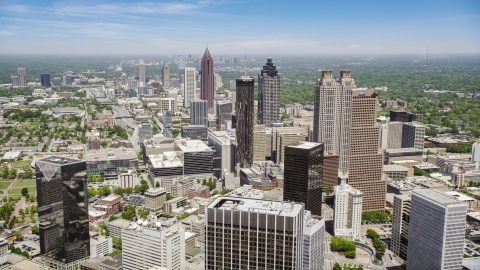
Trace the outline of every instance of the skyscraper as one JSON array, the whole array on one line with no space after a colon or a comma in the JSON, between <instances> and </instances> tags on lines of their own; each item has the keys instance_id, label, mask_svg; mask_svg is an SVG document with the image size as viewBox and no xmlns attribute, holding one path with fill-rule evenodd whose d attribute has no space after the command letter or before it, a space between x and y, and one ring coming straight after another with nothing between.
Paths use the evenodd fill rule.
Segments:
<instances>
[{"instance_id":1,"label":"skyscraper","mask_svg":"<svg viewBox=\"0 0 480 270\"><path fill-rule=\"evenodd\" d=\"M170 88L170 70L168 66L166 65L164 65L162 69L162 84L163 88Z\"/></svg>"},{"instance_id":2,"label":"skyscraper","mask_svg":"<svg viewBox=\"0 0 480 270\"><path fill-rule=\"evenodd\" d=\"M376 210L383 211L385 206L387 183L387 176L383 174L383 167L384 159L383 150L380 149L380 123L376 123L376 113L378 101L373 89L359 90L352 90L351 101L351 111L349 149L347 158L348 164L348 184L357 189L363 192L363 211L369 211Z\"/></svg>"},{"instance_id":3,"label":"skyscraper","mask_svg":"<svg viewBox=\"0 0 480 270\"><path fill-rule=\"evenodd\" d=\"M324 142L325 152L339 155L339 171L346 174L348 165L348 159L350 128L350 116L351 90L356 87L355 82L350 76L350 70L341 70L339 79L335 80L332 75L332 70L322 70L322 74L315 89L314 114L313 141L318 142Z\"/></svg>"},{"instance_id":4,"label":"skyscraper","mask_svg":"<svg viewBox=\"0 0 480 270\"><path fill-rule=\"evenodd\" d=\"M17 76L11 76L12 86L19 86L19 77Z\"/></svg>"},{"instance_id":5,"label":"skyscraper","mask_svg":"<svg viewBox=\"0 0 480 270\"><path fill-rule=\"evenodd\" d=\"M127 85L127 78L125 73L122 73L121 78L121 85Z\"/></svg>"},{"instance_id":6,"label":"skyscraper","mask_svg":"<svg viewBox=\"0 0 480 270\"><path fill-rule=\"evenodd\" d=\"M44 87L49 87L51 86L50 75L49 73L43 73L45 74L41 74L41 86Z\"/></svg>"},{"instance_id":7,"label":"skyscraper","mask_svg":"<svg viewBox=\"0 0 480 270\"><path fill-rule=\"evenodd\" d=\"M394 196L393 212L392 221L391 250L392 252L397 255L404 260L407 260L408 241L409 237L408 236L410 219L411 199L411 194L400 194Z\"/></svg>"},{"instance_id":8,"label":"skyscraper","mask_svg":"<svg viewBox=\"0 0 480 270\"><path fill-rule=\"evenodd\" d=\"M207 126L208 124L208 102L205 100L198 100L198 99L190 102L190 125L200 125Z\"/></svg>"},{"instance_id":9,"label":"skyscraper","mask_svg":"<svg viewBox=\"0 0 480 270\"><path fill-rule=\"evenodd\" d=\"M145 78L146 80L145 73L145 64L143 60L144 59L141 59L138 65L139 77L139 82L141 82L145 83Z\"/></svg>"},{"instance_id":10,"label":"skyscraper","mask_svg":"<svg viewBox=\"0 0 480 270\"><path fill-rule=\"evenodd\" d=\"M39 222L40 236L40 251L43 256L42 260L46 260L51 265L62 265L69 264L78 260L88 258L90 254L90 245L88 209L86 161L62 157L63 156L52 156L36 161L36 180ZM65 269L63 268L52 267L58 269Z\"/></svg>"},{"instance_id":11,"label":"skyscraper","mask_svg":"<svg viewBox=\"0 0 480 270\"><path fill-rule=\"evenodd\" d=\"M19 68L17 69L18 81L18 86L27 86L27 80L26 69L24 68Z\"/></svg>"},{"instance_id":12,"label":"skyscraper","mask_svg":"<svg viewBox=\"0 0 480 270\"><path fill-rule=\"evenodd\" d=\"M226 120L231 120L231 118L233 111L233 105L231 101L227 101L223 100L225 101L216 102L216 111L215 109L216 117L216 131L220 131Z\"/></svg>"},{"instance_id":13,"label":"skyscraper","mask_svg":"<svg viewBox=\"0 0 480 270\"><path fill-rule=\"evenodd\" d=\"M265 65L258 76L258 118L259 124L263 124L267 127L272 127L274 122L280 119L280 75L278 75L278 72L272 62L272 58L270 56Z\"/></svg>"},{"instance_id":14,"label":"skyscraper","mask_svg":"<svg viewBox=\"0 0 480 270\"><path fill-rule=\"evenodd\" d=\"M408 236L408 259L407 270L428 269L462 269L463 252L465 241L465 234L466 216L468 205L458 201L454 198L440 191L432 189L419 189L412 191L410 217L410 222Z\"/></svg>"},{"instance_id":15,"label":"skyscraper","mask_svg":"<svg viewBox=\"0 0 480 270\"><path fill-rule=\"evenodd\" d=\"M411 148L424 149L425 126L415 122L406 122L408 123L403 123L402 134L402 148Z\"/></svg>"},{"instance_id":16,"label":"skyscraper","mask_svg":"<svg viewBox=\"0 0 480 270\"><path fill-rule=\"evenodd\" d=\"M480 161L480 142L473 143L472 148L471 163L479 163Z\"/></svg>"},{"instance_id":17,"label":"skyscraper","mask_svg":"<svg viewBox=\"0 0 480 270\"><path fill-rule=\"evenodd\" d=\"M208 101L208 109L213 111L214 101L214 68L213 59L207 47L203 56L201 60L201 92L200 99Z\"/></svg>"},{"instance_id":18,"label":"skyscraper","mask_svg":"<svg viewBox=\"0 0 480 270\"><path fill-rule=\"evenodd\" d=\"M236 161L240 164L240 168L248 168L252 166L253 162L253 136L254 114L254 81L253 77L245 77L243 76L236 80L237 91L236 104L235 106L236 110L236 132L237 148Z\"/></svg>"},{"instance_id":19,"label":"skyscraper","mask_svg":"<svg viewBox=\"0 0 480 270\"><path fill-rule=\"evenodd\" d=\"M187 67L183 69L184 71L184 107L190 107L190 103L193 99L194 101L196 86L195 75L196 71L195 68L191 67Z\"/></svg>"},{"instance_id":20,"label":"skyscraper","mask_svg":"<svg viewBox=\"0 0 480 270\"><path fill-rule=\"evenodd\" d=\"M186 63L183 58L183 56L181 56L179 62L178 61L177 77L180 81L180 84L185 84L185 73Z\"/></svg>"},{"instance_id":21,"label":"skyscraper","mask_svg":"<svg viewBox=\"0 0 480 270\"><path fill-rule=\"evenodd\" d=\"M217 197L205 210L206 233L205 238L205 248L206 256L205 269L276 269L293 270L302 269L303 253L307 256L308 264L323 260L323 255L318 259L314 257L311 261L308 256L315 256L307 250L305 254L303 245L304 217L305 209L303 204L291 202L277 202L251 199L249 198ZM309 240L309 246L316 246L310 240L318 241L314 237ZM312 231L307 233L312 236Z\"/></svg>"},{"instance_id":22,"label":"skyscraper","mask_svg":"<svg viewBox=\"0 0 480 270\"><path fill-rule=\"evenodd\" d=\"M323 162L324 148L322 143L308 142L300 142L285 147L284 180L284 195L282 199L297 202L305 203L305 209L310 211L315 215L321 215L322 199L322 184Z\"/></svg>"}]
</instances>

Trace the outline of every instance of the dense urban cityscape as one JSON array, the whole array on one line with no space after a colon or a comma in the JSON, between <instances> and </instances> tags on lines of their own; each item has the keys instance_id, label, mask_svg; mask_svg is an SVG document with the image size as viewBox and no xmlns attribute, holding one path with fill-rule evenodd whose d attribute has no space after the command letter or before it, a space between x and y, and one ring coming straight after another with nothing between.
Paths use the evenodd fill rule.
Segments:
<instances>
[{"instance_id":1,"label":"dense urban cityscape","mask_svg":"<svg viewBox=\"0 0 480 270\"><path fill-rule=\"evenodd\" d=\"M451 2L405 1L401 3L333 3L310 1L302 3L230 1L84 1L70 2L22 0L0 4L0 269L19 270L220 270L232 269L373 270L471 270L480 269L480 67L479 3L468 0Z\"/></svg>"}]
</instances>

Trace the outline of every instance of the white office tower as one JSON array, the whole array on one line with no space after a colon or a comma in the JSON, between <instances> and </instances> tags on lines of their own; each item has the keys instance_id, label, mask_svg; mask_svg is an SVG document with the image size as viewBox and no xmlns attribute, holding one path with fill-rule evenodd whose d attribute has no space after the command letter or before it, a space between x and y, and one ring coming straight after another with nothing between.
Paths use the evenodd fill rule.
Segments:
<instances>
[{"instance_id":1,"label":"white office tower","mask_svg":"<svg viewBox=\"0 0 480 270\"><path fill-rule=\"evenodd\" d=\"M440 191L429 189L412 190L408 248L408 257L407 270L432 269L442 269L446 270L451 269L462 269L463 252L465 237L466 214L468 205L458 201L454 198Z\"/></svg>"},{"instance_id":2,"label":"white office tower","mask_svg":"<svg viewBox=\"0 0 480 270\"><path fill-rule=\"evenodd\" d=\"M145 73L145 64L143 60L144 59L141 59L139 64L138 65L139 78L139 82L145 83L145 78L146 80Z\"/></svg>"},{"instance_id":3,"label":"white office tower","mask_svg":"<svg viewBox=\"0 0 480 270\"><path fill-rule=\"evenodd\" d=\"M196 86L195 75L196 71L195 68L191 67L186 67L184 73L185 82L184 87L184 107L190 107L190 102L194 100L195 96Z\"/></svg>"},{"instance_id":4,"label":"white office tower","mask_svg":"<svg viewBox=\"0 0 480 270\"><path fill-rule=\"evenodd\" d=\"M334 187L335 196L334 199L334 235L344 238L350 239L354 239L360 236L361 227L362 205L363 193L347 184L346 183L346 178L343 178L340 185Z\"/></svg>"},{"instance_id":5,"label":"white office tower","mask_svg":"<svg viewBox=\"0 0 480 270\"><path fill-rule=\"evenodd\" d=\"M407 260L408 240L408 235L410 218L411 200L411 194L400 194L394 196L392 223L391 247L391 251L398 256L404 260Z\"/></svg>"},{"instance_id":6,"label":"white office tower","mask_svg":"<svg viewBox=\"0 0 480 270\"><path fill-rule=\"evenodd\" d=\"M303 232L304 236L303 251L303 270L315 269L316 270L322 270L324 263L324 244L325 224L325 220L323 217L312 215L310 211L305 211L304 216L304 227Z\"/></svg>"},{"instance_id":7,"label":"white office tower","mask_svg":"<svg viewBox=\"0 0 480 270\"><path fill-rule=\"evenodd\" d=\"M128 228L122 229L121 235L122 237L122 248L123 270L142 270L157 266L166 268L172 270L185 270L185 233L181 227L180 223L175 217L171 218L167 217L157 219L154 215L145 220L141 219L136 222L132 222Z\"/></svg>"},{"instance_id":8,"label":"white office tower","mask_svg":"<svg viewBox=\"0 0 480 270\"><path fill-rule=\"evenodd\" d=\"M380 148L384 149L388 149L388 119L384 116L380 116L382 117L377 118L377 122L381 124L380 135Z\"/></svg>"},{"instance_id":9,"label":"white office tower","mask_svg":"<svg viewBox=\"0 0 480 270\"><path fill-rule=\"evenodd\" d=\"M223 83L222 84L222 79L221 75L220 75L216 73L214 75L214 83L215 91L219 90L217 89L221 87L222 87Z\"/></svg>"},{"instance_id":10,"label":"white office tower","mask_svg":"<svg viewBox=\"0 0 480 270\"><path fill-rule=\"evenodd\" d=\"M474 163L480 163L480 142L477 142L472 145L472 151L471 162Z\"/></svg>"},{"instance_id":11,"label":"white office tower","mask_svg":"<svg viewBox=\"0 0 480 270\"><path fill-rule=\"evenodd\" d=\"M205 255L206 260L205 269L286 269L297 270L303 267L303 234L304 205L291 202L280 202L268 201L245 198L225 197L221 196L215 199L206 209L206 229L205 242L206 246Z\"/></svg>"}]
</instances>

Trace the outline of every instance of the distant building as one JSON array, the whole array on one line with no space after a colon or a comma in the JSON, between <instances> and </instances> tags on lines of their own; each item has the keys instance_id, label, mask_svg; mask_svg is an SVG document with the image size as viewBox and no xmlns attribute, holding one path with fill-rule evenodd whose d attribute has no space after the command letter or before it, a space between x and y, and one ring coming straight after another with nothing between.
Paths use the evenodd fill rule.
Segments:
<instances>
[{"instance_id":1,"label":"distant building","mask_svg":"<svg viewBox=\"0 0 480 270\"><path fill-rule=\"evenodd\" d=\"M58 77L54 77L53 80L53 86L57 87L61 86L62 80L62 78Z\"/></svg>"},{"instance_id":2,"label":"distant building","mask_svg":"<svg viewBox=\"0 0 480 270\"><path fill-rule=\"evenodd\" d=\"M207 47L203 56L201 60L201 93L200 98L208 102L207 106L209 110L213 110L214 102L214 93L215 89L214 80L214 66L213 59Z\"/></svg>"},{"instance_id":3,"label":"distant building","mask_svg":"<svg viewBox=\"0 0 480 270\"><path fill-rule=\"evenodd\" d=\"M258 76L258 120L259 124L263 124L267 127L272 127L274 123L280 119L280 82L281 78L272 62L272 58L270 56L266 63Z\"/></svg>"},{"instance_id":4,"label":"distant building","mask_svg":"<svg viewBox=\"0 0 480 270\"><path fill-rule=\"evenodd\" d=\"M447 194L434 190L427 189L425 190L416 190L412 191L409 230L408 235L408 261L407 270L426 269L462 269L462 264L465 240L465 232L467 205L456 200Z\"/></svg>"},{"instance_id":5,"label":"distant building","mask_svg":"<svg viewBox=\"0 0 480 270\"><path fill-rule=\"evenodd\" d=\"M139 79L137 80L142 83L146 83L145 68L145 64L143 60L144 59L141 59L138 65Z\"/></svg>"},{"instance_id":6,"label":"distant building","mask_svg":"<svg viewBox=\"0 0 480 270\"><path fill-rule=\"evenodd\" d=\"M231 118L233 111L233 103L229 101L223 101L219 102L215 102L216 108L215 113L216 111L216 128L217 132L222 130L223 123L228 120L231 120Z\"/></svg>"},{"instance_id":7,"label":"distant building","mask_svg":"<svg viewBox=\"0 0 480 270\"><path fill-rule=\"evenodd\" d=\"M18 82L18 86L27 86L27 78L26 69L24 68L18 68L17 70Z\"/></svg>"},{"instance_id":8,"label":"distant building","mask_svg":"<svg viewBox=\"0 0 480 270\"><path fill-rule=\"evenodd\" d=\"M194 100L196 91L196 83L195 78L196 72L195 68L191 67L186 67L184 70L185 83L184 86L184 107L188 108L189 106L190 108L190 102Z\"/></svg>"},{"instance_id":9,"label":"distant building","mask_svg":"<svg viewBox=\"0 0 480 270\"><path fill-rule=\"evenodd\" d=\"M182 125L181 128L181 136L182 138L199 139L203 141L207 141L208 139L208 129L206 126L194 125Z\"/></svg>"},{"instance_id":10,"label":"distant building","mask_svg":"<svg viewBox=\"0 0 480 270\"><path fill-rule=\"evenodd\" d=\"M153 129L152 125L148 122L142 122L142 123L138 125L138 135L139 143L143 143L144 140L147 140L152 138L153 136Z\"/></svg>"},{"instance_id":11,"label":"distant building","mask_svg":"<svg viewBox=\"0 0 480 270\"><path fill-rule=\"evenodd\" d=\"M344 182L339 185L334 187L335 196L334 209L334 235L344 238L353 239L360 237L361 228L362 206L362 200L363 194L360 190L356 189Z\"/></svg>"},{"instance_id":12,"label":"distant building","mask_svg":"<svg viewBox=\"0 0 480 270\"><path fill-rule=\"evenodd\" d=\"M41 86L44 87L49 87L51 86L50 75L49 73L44 73L46 74L41 74Z\"/></svg>"},{"instance_id":13,"label":"distant building","mask_svg":"<svg viewBox=\"0 0 480 270\"><path fill-rule=\"evenodd\" d=\"M225 173L230 173L235 171L235 158L236 154L235 136L235 132L231 131L208 131L208 144L213 146L214 151L215 149L215 157L221 157L214 160L214 166L215 170L214 173L218 178L222 178Z\"/></svg>"},{"instance_id":14,"label":"distant building","mask_svg":"<svg viewBox=\"0 0 480 270\"><path fill-rule=\"evenodd\" d=\"M284 200L305 203L305 209L310 211L316 215L321 215L322 201L322 187L323 157L324 149L322 143L306 142L299 142L299 143L286 146L285 149L284 186Z\"/></svg>"},{"instance_id":15,"label":"distant building","mask_svg":"<svg viewBox=\"0 0 480 270\"><path fill-rule=\"evenodd\" d=\"M402 148L402 144L403 126L403 122L397 121L389 121L387 125L388 125L387 146L386 150L387 149L397 149Z\"/></svg>"},{"instance_id":16,"label":"distant building","mask_svg":"<svg viewBox=\"0 0 480 270\"><path fill-rule=\"evenodd\" d=\"M198 100L198 99L190 102L190 125L199 125L208 126L208 102L204 100Z\"/></svg>"},{"instance_id":17,"label":"distant building","mask_svg":"<svg viewBox=\"0 0 480 270\"><path fill-rule=\"evenodd\" d=\"M177 111L177 103L176 99L172 98L161 98L160 101L160 110L162 111L167 110L171 112L176 113Z\"/></svg>"},{"instance_id":18,"label":"distant building","mask_svg":"<svg viewBox=\"0 0 480 270\"><path fill-rule=\"evenodd\" d=\"M229 82L229 89L234 90L236 89L236 85L235 81L231 80Z\"/></svg>"},{"instance_id":19,"label":"distant building","mask_svg":"<svg viewBox=\"0 0 480 270\"><path fill-rule=\"evenodd\" d=\"M480 142L473 143L472 148L471 163L480 163Z\"/></svg>"},{"instance_id":20,"label":"distant building","mask_svg":"<svg viewBox=\"0 0 480 270\"><path fill-rule=\"evenodd\" d=\"M267 135L265 125L256 125L254 126L253 137L253 161L261 161L266 160L267 142Z\"/></svg>"},{"instance_id":21,"label":"distant building","mask_svg":"<svg viewBox=\"0 0 480 270\"><path fill-rule=\"evenodd\" d=\"M164 65L162 69L162 84L163 88L170 88L170 70L168 66L169 65Z\"/></svg>"},{"instance_id":22,"label":"distant building","mask_svg":"<svg viewBox=\"0 0 480 270\"><path fill-rule=\"evenodd\" d=\"M12 87L13 86L19 86L19 77L17 76L11 76Z\"/></svg>"}]
</instances>

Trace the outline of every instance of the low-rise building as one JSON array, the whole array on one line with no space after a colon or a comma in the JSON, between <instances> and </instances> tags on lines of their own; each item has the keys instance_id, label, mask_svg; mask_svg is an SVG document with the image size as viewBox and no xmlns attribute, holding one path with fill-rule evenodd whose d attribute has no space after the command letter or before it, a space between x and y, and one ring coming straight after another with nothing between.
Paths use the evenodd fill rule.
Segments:
<instances>
[{"instance_id":1,"label":"low-rise building","mask_svg":"<svg viewBox=\"0 0 480 270\"><path fill-rule=\"evenodd\" d=\"M388 175L389 181L399 181L403 180L407 177L413 176L413 170L401 165L384 165L383 168L383 173Z\"/></svg>"},{"instance_id":2,"label":"low-rise building","mask_svg":"<svg viewBox=\"0 0 480 270\"><path fill-rule=\"evenodd\" d=\"M131 221L119 218L112 221L106 222L107 227L110 233L110 236L115 237L122 237L122 229L128 228L130 225Z\"/></svg>"},{"instance_id":3,"label":"low-rise building","mask_svg":"<svg viewBox=\"0 0 480 270\"><path fill-rule=\"evenodd\" d=\"M210 197L210 189L208 186L204 186L200 184L196 184L190 188L188 192L188 199L191 199L195 197L208 198Z\"/></svg>"},{"instance_id":4,"label":"low-rise building","mask_svg":"<svg viewBox=\"0 0 480 270\"><path fill-rule=\"evenodd\" d=\"M462 193L454 191L447 191L446 194L447 194L459 201L464 203L468 204L468 211L474 211L474 205L476 200L473 198Z\"/></svg>"},{"instance_id":5,"label":"low-rise building","mask_svg":"<svg viewBox=\"0 0 480 270\"><path fill-rule=\"evenodd\" d=\"M175 198L165 202L163 207L163 211L168 213L172 213L173 210L184 206L187 204L187 199L184 197L179 197Z\"/></svg>"},{"instance_id":6,"label":"low-rise building","mask_svg":"<svg viewBox=\"0 0 480 270\"><path fill-rule=\"evenodd\" d=\"M387 186L387 192L397 194L406 194L410 192L415 189L436 189L442 191L448 191L448 186L434 181L430 178L423 176L416 176L412 177L406 177L404 181L399 181L389 182Z\"/></svg>"},{"instance_id":7,"label":"low-rise building","mask_svg":"<svg viewBox=\"0 0 480 270\"><path fill-rule=\"evenodd\" d=\"M113 215L117 214L123 210L123 206L122 199L121 197L117 195L112 194L104 198L92 206L95 210L102 211L106 212L107 217Z\"/></svg>"},{"instance_id":8,"label":"low-rise building","mask_svg":"<svg viewBox=\"0 0 480 270\"><path fill-rule=\"evenodd\" d=\"M113 252L113 248L112 237L110 237L102 236L97 234L90 237L90 258L94 258L98 256L106 256L111 253Z\"/></svg>"},{"instance_id":9,"label":"low-rise building","mask_svg":"<svg viewBox=\"0 0 480 270\"><path fill-rule=\"evenodd\" d=\"M164 188L153 188L155 189L150 189L144 194L145 198L145 206L144 204L145 209L147 209L151 211L158 211L162 209L163 205L166 201L166 189Z\"/></svg>"},{"instance_id":10,"label":"low-rise building","mask_svg":"<svg viewBox=\"0 0 480 270\"><path fill-rule=\"evenodd\" d=\"M108 257L108 259L101 262L100 262L99 266L99 270L121 270L123 269L123 265L122 254L118 254L112 257Z\"/></svg>"},{"instance_id":11,"label":"low-rise building","mask_svg":"<svg viewBox=\"0 0 480 270\"><path fill-rule=\"evenodd\" d=\"M125 149L122 148L118 149L90 150L85 152L83 158L87 163L87 175L94 175L103 174L106 179L118 179L118 173L128 170L136 170L138 167L138 161L136 153L133 149Z\"/></svg>"}]
</instances>

